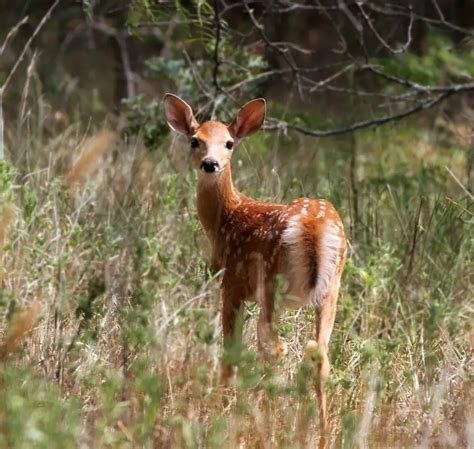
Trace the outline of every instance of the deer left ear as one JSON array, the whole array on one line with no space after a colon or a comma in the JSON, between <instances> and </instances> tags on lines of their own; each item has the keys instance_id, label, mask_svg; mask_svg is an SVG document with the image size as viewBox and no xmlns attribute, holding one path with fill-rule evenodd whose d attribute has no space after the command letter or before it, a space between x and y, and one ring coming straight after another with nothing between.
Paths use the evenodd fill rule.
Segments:
<instances>
[{"instance_id":1,"label":"deer left ear","mask_svg":"<svg viewBox=\"0 0 474 449\"><path fill-rule=\"evenodd\" d=\"M240 139L252 134L260 129L264 122L266 113L266 103L263 98L259 98L246 103L240 110L235 118L229 127L231 134Z\"/></svg>"}]
</instances>

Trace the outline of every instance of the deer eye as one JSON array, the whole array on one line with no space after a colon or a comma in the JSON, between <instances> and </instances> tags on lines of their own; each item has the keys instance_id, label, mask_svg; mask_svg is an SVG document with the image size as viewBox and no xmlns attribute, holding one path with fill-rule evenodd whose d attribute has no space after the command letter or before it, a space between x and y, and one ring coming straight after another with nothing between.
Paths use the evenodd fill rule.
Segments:
<instances>
[{"instance_id":1,"label":"deer eye","mask_svg":"<svg viewBox=\"0 0 474 449\"><path fill-rule=\"evenodd\" d=\"M195 148L199 147L199 140L197 138L193 137L192 139L191 137L191 148Z\"/></svg>"},{"instance_id":2,"label":"deer eye","mask_svg":"<svg viewBox=\"0 0 474 449\"><path fill-rule=\"evenodd\" d=\"M226 148L230 150L233 148L234 142L229 140L229 141L226 142Z\"/></svg>"}]
</instances>

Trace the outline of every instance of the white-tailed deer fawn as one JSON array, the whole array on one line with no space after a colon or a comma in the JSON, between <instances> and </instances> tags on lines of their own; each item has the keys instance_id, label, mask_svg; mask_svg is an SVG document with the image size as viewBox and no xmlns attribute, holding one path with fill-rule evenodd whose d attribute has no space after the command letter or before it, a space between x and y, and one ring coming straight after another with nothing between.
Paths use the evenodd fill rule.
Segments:
<instances>
[{"instance_id":1,"label":"white-tailed deer fawn","mask_svg":"<svg viewBox=\"0 0 474 449\"><path fill-rule=\"evenodd\" d=\"M259 349L268 360L279 355L280 347L274 323L275 319L274 288L277 276L282 274L284 281L284 306L301 307L310 304L316 308L315 341L308 342L307 352L317 352L316 361L318 372L316 389L319 397L321 427L323 435L327 432L326 400L323 385L329 371L328 345L335 318L337 299L347 248L342 221L332 204L324 200L299 198L286 205L256 201L244 195L233 186L230 161L234 150L241 139L257 131L264 122L266 108L264 99L255 99L242 107L230 126L217 121L197 122L189 105L174 94L165 94L164 101L166 120L171 129L186 136L190 142L193 163L199 172L197 190L197 209L199 218L212 246L212 266L224 270L221 287L222 301L222 321L224 345L241 338L239 327L236 322L246 300L254 300L260 304L261 310L257 328ZM225 382L233 369L223 361L221 377Z\"/></svg>"}]
</instances>

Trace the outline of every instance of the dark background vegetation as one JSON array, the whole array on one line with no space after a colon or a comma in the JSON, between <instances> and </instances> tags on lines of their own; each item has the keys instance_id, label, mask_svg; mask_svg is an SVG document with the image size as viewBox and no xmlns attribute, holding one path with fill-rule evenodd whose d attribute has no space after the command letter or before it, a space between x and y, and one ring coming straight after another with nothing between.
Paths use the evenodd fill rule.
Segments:
<instances>
[{"instance_id":1,"label":"dark background vegetation","mask_svg":"<svg viewBox=\"0 0 474 449\"><path fill-rule=\"evenodd\" d=\"M354 119L372 118L382 112L380 95L387 92L394 97L382 103L395 109L403 106L393 93L396 88L418 83L427 87L445 87L450 84L472 84L472 66L474 6L471 0L424 0L395 2L293 2L283 1L261 2L181 2L137 0L133 1L115 1L61 2L54 8L46 25L39 33L23 64L27 66L36 50L38 56L33 62L34 76L53 112L64 120L77 113L78 102L83 118L92 113L104 114L123 110L125 99L138 108L137 95L159 99L166 90L180 91L192 100L210 100L213 95L224 95L224 107L234 107L251 94L259 95L317 113L310 128L320 128L322 119L331 123L350 122L343 113L349 106ZM51 5L49 1L25 2L10 8L5 2L0 20L5 34L27 15L27 19L2 54L1 67L4 77ZM7 113L14 114L21 97L27 71L18 72L4 102ZM212 112L213 105L200 104L202 113ZM387 76L398 76L400 82L390 81ZM405 104L419 99L408 96ZM421 95L427 92L419 90L411 93ZM213 13L216 4L219 12L218 17ZM275 111L275 116L281 119L281 111ZM351 93L349 89L360 90L359 94Z\"/></svg>"}]
</instances>

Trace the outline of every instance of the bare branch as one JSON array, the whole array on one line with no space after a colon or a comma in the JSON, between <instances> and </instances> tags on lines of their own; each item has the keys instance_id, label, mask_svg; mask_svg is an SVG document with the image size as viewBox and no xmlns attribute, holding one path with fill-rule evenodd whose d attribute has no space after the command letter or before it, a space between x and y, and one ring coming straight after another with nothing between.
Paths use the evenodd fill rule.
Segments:
<instances>
[{"instance_id":1,"label":"bare branch","mask_svg":"<svg viewBox=\"0 0 474 449\"><path fill-rule=\"evenodd\" d=\"M184 46L182 46L182 51L184 56L193 76L193 78L196 83L196 84L205 97L210 98L212 99L211 90L205 83L201 78L197 72L195 70L192 60L191 60L189 55Z\"/></svg>"},{"instance_id":2,"label":"bare branch","mask_svg":"<svg viewBox=\"0 0 474 449\"><path fill-rule=\"evenodd\" d=\"M322 9L322 13L328 20L331 24L333 28L336 32L339 38L342 45L341 49L337 51L339 54L343 54L347 52L348 47L347 42L339 26L336 22L332 15L325 9ZM318 7L323 8L321 4L320 5L320 0L316 0L317 4L318 2Z\"/></svg>"},{"instance_id":3,"label":"bare branch","mask_svg":"<svg viewBox=\"0 0 474 449\"><path fill-rule=\"evenodd\" d=\"M358 3L359 9L369 27L382 45L384 47L392 53L397 54L404 53L409 47L411 43L412 39L412 29L414 21L414 16L412 11L410 17L410 21L407 32L407 39L405 44L400 48L393 48L381 35L376 28L371 19L364 9L362 3Z\"/></svg>"},{"instance_id":4,"label":"bare branch","mask_svg":"<svg viewBox=\"0 0 474 449\"><path fill-rule=\"evenodd\" d=\"M346 4L344 0L338 0L338 4L339 8L343 13L359 34L363 33L363 27L362 25L352 13Z\"/></svg>"},{"instance_id":5,"label":"bare branch","mask_svg":"<svg viewBox=\"0 0 474 449\"><path fill-rule=\"evenodd\" d=\"M333 81L354 68L354 64L350 64L335 73L324 79L315 83L313 87L308 91L312 93L322 88L326 85Z\"/></svg>"},{"instance_id":6,"label":"bare branch","mask_svg":"<svg viewBox=\"0 0 474 449\"><path fill-rule=\"evenodd\" d=\"M299 80L299 69L291 57L291 53L277 45L274 44L268 37L265 32L264 27L262 24L258 22L253 13L253 11L248 5L248 0L241 0L253 24L268 47L274 50L281 55L288 65L292 70L293 74L296 79L298 89L300 92L301 97L302 95L301 88Z\"/></svg>"},{"instance_id":7,"label":"bare branch","mask_svg":"<svg viewBox=\"0 0 474 449\"><path fill-rule=\"evenodd\" d=\"M448 90L459 91L470 91L473 84L474 79L472 76L467 83L455 84L448 85L444 86L432 86L422 85L418 83L412 81L405 78L398 77L392 74L385 72L380 66L370 65L371 64L363 66L363 70L364 69L368 70L377 75L387 80L406 87L416 90L420 92L430 93L443 92Z\"/></svg>"},{"instance_id":8,"label":"bare branch","mask_svg":"<svg viewBox=\"0 0 474 449\"><path fill-rule=\"evenodd\" d=\"M449 88L435 97L419 103L411 108L396 114L388 115L374 119L357 122L351 125L344 127L326 130L314 130L306 128L300 125L283 122L276 120L273 125L269 125L264 129L271 130L276 130L281 131L294 130L306 135L316 137L325 137L345 134L367 128L375 128L388 123L401 120L418 112L432 108L450 96L461 91L456 89L449 89ZM465 91L470 90L474 91L474 83L463 86Z\"/></svg>"},{"instance_id":9,"label":"bare branch","mask_svg":"<svg viewBox=\"0 0 474 449\"><path fill-rule=\"evenodd\" d=\"M368 2L363 4L370 9L384 15L388 16L392 16L409 17L412 15L414 19L427 23L431 25L442 27L465 34L470 36L474 36L474 31L470 29L459 26L447 21L443 20L435 19L431 18L411 12L409 13L403 10L396 10L389 7L384 7Z\"/></svg>"},{"instance_id":10,"label":"bare branch","mask_svg":"<svg viewBox=\"0 0 474 449\"><path fill-rule=\"evenodd\" d=\"M437 1L438 0L432 0L432 2L434 5L436 9L441 21L444 23L446 22L444 15L441 10L441 9Z\"/></svg>"}]
</instances>

